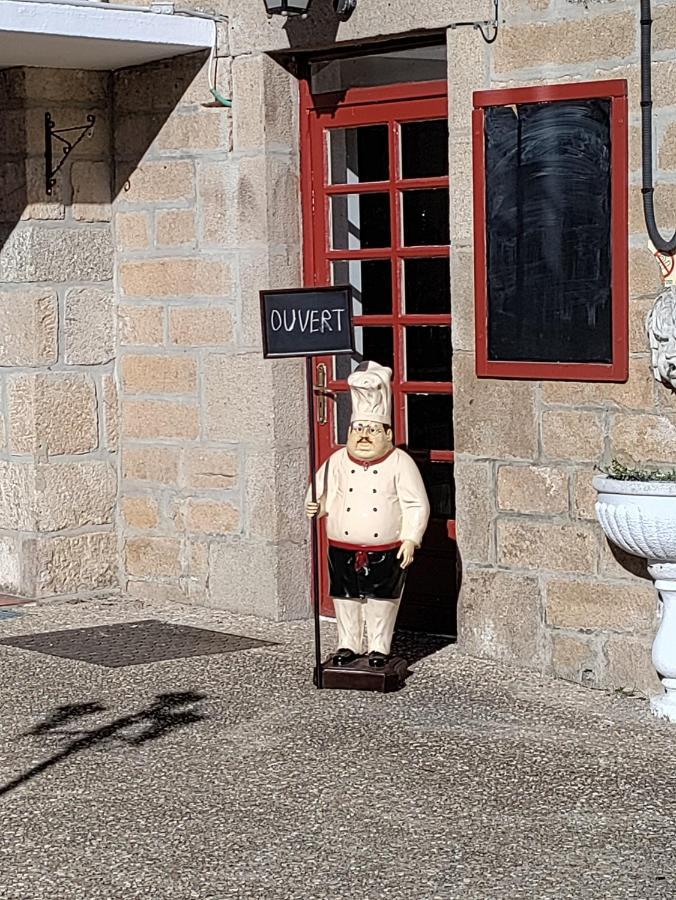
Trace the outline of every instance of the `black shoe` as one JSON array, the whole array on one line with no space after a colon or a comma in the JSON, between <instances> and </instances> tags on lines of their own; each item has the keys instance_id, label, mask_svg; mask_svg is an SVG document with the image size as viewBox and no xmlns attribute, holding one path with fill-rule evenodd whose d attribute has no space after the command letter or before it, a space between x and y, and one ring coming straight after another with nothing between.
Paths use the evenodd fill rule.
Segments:
<instances>
[{"instance_id":1,"label":"black shoe","mask_svg":"<svg viewBox=\"0 0 676 900\"><path fill-rule=\"evenodd\" d=\"M346 648L339 648L333 658L333 663L338 666L346 666L355 661L359 656L351 650Z\"/></svg>"},{"instance_id":2,"label":"black shoe","mask_svg":"<svg viewBox=\"0 0 676 900\"><path fill-rule=\"evenodd\" d=\"M373 651L368 654L368 658L369 666L375 668L384 668L390 657L388 655L375 651Z\"/></svg>"}]
</instances>

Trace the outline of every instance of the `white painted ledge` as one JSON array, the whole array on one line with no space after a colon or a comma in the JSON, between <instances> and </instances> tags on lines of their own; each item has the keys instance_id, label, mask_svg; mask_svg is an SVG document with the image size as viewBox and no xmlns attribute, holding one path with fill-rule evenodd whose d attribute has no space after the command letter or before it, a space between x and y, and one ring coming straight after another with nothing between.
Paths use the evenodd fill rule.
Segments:
<instances>
[{"instance_id":1,"label":"white painted ledge","mask_svg":"<svg viewBox=\"0 0 676 900\"><path fill-rule=\"evenodd\" d=\"M94 5L73 5L66 2L31 2L27 0L0 0L0 68L20 66L107 70L127 67L210 48L214 40L214 23L208 19L151 12L132 7L124 10Z\"/></svg>"}]
</instances>

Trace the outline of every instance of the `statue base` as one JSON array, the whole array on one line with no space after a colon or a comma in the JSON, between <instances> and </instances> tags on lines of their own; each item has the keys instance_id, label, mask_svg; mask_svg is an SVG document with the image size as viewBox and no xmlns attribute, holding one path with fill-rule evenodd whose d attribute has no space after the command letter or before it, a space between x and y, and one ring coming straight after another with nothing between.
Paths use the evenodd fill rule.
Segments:
<instances>
[{"instance_id":1,"label":"statue base","mask_svg":"<svg viewBox=\"0 0 676 900\"><path fill-rule=\"evenodd\" d=\"M401 657L392 657L383 668L374 668L370 666L366 657L359 657L350 664L345 666L339 666L334 664L331 657L322 664L323 682L323 689L360 690L386 693L398 691L405 686L406 678L409 673L407 661ZM315 667L312 683L317 684L316 671Z\"/></svg>"}]
</instances>

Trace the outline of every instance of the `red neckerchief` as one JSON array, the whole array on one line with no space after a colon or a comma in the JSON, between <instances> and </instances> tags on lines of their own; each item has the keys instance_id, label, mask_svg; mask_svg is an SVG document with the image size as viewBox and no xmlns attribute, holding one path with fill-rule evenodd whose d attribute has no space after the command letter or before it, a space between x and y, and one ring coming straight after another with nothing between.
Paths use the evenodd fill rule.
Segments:
<instances>
[{"instance_id":1,"label":"red neckerchief","mask_svg":"<svg viewBox=\"0 0 676 900\"><path fill-rule=\"evenodd\" d=\"M387 453L377 459L363 460L355 457L350 454L349 450L346 452L350 461L361 466L365 469L382 462L385 460L395 451L396 447L392 447Z\"/></svg>"}]
</instances>

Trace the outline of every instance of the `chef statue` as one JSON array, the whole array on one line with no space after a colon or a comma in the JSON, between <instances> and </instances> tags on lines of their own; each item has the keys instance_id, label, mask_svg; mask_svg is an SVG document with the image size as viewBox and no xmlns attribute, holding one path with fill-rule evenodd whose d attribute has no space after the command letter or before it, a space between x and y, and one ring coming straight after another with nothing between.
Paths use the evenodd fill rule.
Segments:
<instances>
[{"instance_id":1,"label":"chef statue","mask_svg":"<svg viewBox=\"0 0 676 900\"><path fill-rule=\"evenodd\" d=\"M338 631L338 649L333 658L334 665L347 666L362 655L364 621L366 625L369 667L384 668L388 662L395 623L408 569L422 540L429 517L429 505L421 475L413 459L402 450L394 447L391 423L391 369L370 361L362 363L348 378L352 402L352 415L346 446L333 453L316 474L317 502L312 502L308 491L306 509L307 515L325 517L329 547L330 592L334 602Z\"/></svg>"}]
</instances>

